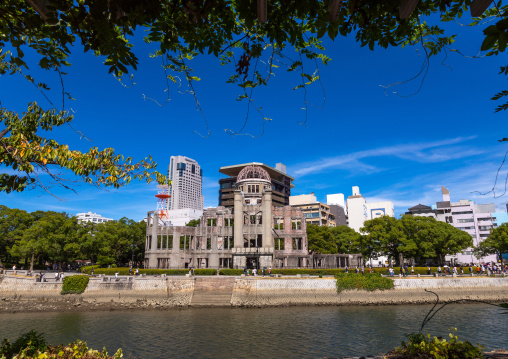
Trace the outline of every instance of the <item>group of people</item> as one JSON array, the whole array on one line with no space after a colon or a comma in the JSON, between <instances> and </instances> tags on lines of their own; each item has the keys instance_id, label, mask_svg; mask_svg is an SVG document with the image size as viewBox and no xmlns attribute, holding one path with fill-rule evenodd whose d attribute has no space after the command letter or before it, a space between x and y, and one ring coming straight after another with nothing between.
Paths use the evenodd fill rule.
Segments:
<instances>
[{"instance_id":1,"label":"group of people","mask_svg":"<svg viewBox=\"0 0 508 359\"><path fill-rule=\"evenodd\" d=\"M252 270L245 268L244 269L244 274L247 276L251 276L249 275L256 276L257 276L258 272L256 268L252 269ZM265 276L266 272L266 270L269 277L270 275L271 277L271 272L272 270L270 266L267 270L265 268L264 268L261 270L263 278Z\"/></svg>"}]
</instances>

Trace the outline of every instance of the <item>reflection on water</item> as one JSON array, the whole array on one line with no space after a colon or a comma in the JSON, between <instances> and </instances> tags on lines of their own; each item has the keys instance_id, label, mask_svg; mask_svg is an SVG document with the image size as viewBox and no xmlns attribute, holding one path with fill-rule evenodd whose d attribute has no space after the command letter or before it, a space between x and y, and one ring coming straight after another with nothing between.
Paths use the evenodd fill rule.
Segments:
<instances>
[{"instance_id":1,"label":"reflection on water","mask_svg":"<svg viewBox=\"0 0 508 359\"><path fill-rule=\"evenodd\" d=\"M0 314L0 338L13 339L32 328L43 332L51 344L69 343L78 338L85 340L93 349L101 349L104 345L111 353L121 346L127 356L146 359L161 358L317 358L352 355L363 355L384 353L398 345L406 333L418 331L422 321L431 305L413 306L345 307L300 307L249 309L212 308L147 311L117 311L109 312ZM457 327L459 338L484 345L489 349L508 347L508 315L501 315L497 307L479 304L450 305L438 313L425 329L433 335L446 336L450 327Z\"/></svg>"}]
</instances>

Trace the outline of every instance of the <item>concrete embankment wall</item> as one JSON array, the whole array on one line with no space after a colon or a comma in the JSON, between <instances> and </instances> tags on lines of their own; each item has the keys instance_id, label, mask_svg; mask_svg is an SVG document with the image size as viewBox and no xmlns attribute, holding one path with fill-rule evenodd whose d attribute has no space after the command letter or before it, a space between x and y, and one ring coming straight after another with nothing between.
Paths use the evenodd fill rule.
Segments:
<instances>
[{"instance_id":1,"label":"concrete embankment wall","mask_svg":"<svg viewBox=\"0 0 508 359\"><path fill-rule=\"evenodd\" d=\"M395 288L391 290L362 291L350 290L337 293L335 279L267 279L243 278L236 281L232 299L232 306L323 305L368 305L433 303L436 299L435 295L424 290L430 290L439 295L440 301L450 301L464 299L480 300L493 302L508 300L508 278L434 278L394 279Z\"/></svg>"},{"instance_id":2,"label":"concrete embankment wall","mask_svg":"<svg viewBox=\"0 0 508 359\"><path fill-rule=\"evenodd\" d=\"M435 303L436 295L424 291L427 289L437 293L441 301L449 301L463 299L470 299L488 301L508 301L508 278L467 277L463 278L430 278L394 279L395 289L382 291L378 290L371 292L354 290L337 293L335 278L280 278L246 277L227 278L219 277L199 277L199 291L202 296L202 291L221 292L222 298L225 294L225 289L220 286L221 281L232 281L231 300L227 305L238 306L320 305L368 305ZM62 283L39 283L30 278L7 276L0 277L0 300L11 302L11 306L20 301L56 302L69 300L95 304L106 303L126 305L130 306L134 303L153 306L164 306L169 307L193 305L193 297L196 286L196 278L182 277L131 277L117 281L113 278L91 278L87 288L82 295L60 295Z\"/></svg>"},{"instance_id":3,"label":"concrete embankment wall","mask_svg":"<svg viewBox=\"0 0 508 359\"><path fill-rule=\"evenodd\" d=\"M80 295L83 300L88 301L104 302L113 300L117 302L156 301L161 305L178 306L183 306L190 305L194 286L194 278L164 277L144 277L142 278L135 278L128 282L104 281L103 278L91 278L87 288L84 293Z\"/></svg>"}]
</instances>

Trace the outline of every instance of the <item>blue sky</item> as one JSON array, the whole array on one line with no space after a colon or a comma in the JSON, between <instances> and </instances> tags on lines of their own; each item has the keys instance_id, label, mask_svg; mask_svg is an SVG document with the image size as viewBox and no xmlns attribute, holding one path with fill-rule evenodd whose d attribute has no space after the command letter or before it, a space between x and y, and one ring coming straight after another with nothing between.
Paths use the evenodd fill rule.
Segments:
<instances>
[{"instance_id":1,"label":"blue sky","mask_svg":"<svg viewBox=\"0 0 508 359\"><path fill-rule=\"evenodd\" d=\"M450 188L452 200L467 198L479 203L496 203L501 209L508 200L508 196L479 195L473 191L486 192L492 188L497 170L508 147L496 140L507 136L506 113L494 114L496 103L490 99L496 92L506 89L506 78L498 75L498 67L505 64L499 56L473 59L451 52L433 57L423 87L415 96L405 97L419 89L419 80L396 86L385 89L387 85L409 79L418 73L424 59L421 50L411 47L371 51L356 44L353 38L339 38L334 41L325 40L326 54L333 59L328 65L318 67L324 92L318 82L307 88L308 111L305 125L304 90L291 90L300 82L298 74L279 69L266 87L253 90L255 102L272 121L264 123L264 135L254 138L245 134L260 135L263 130L263 119L252 108L243 135L231 136L227 130L237 131L243 126L247 111L247 103L234 100L241 93L236 86L225 83L233 67L221 67L216 59L208 57L198 58L190 64L202 80L194 85L212 135L205 138L207 128L192 96L184 85L170 87L170 101L166 102L168 94L160 60L145 56L150 47L137 38L135 42L140 61L139 69L134 75L134 85L127 89L109 74L101 59L77 49L71 59L73 64L64 80L66 89L77 100L65 102L65 107L76 114L72 126L94 142L89 142L68 127L57 129L49 136L84 151L91 146L112 147L118 152L139 160L150 154L159 165L159 170L165 173L171 155L185 155L198 161L204 170L203 190L206 206L217 206L219 167L248 162L262 162L272 166L278 161L286 164L289 174L295 178L293 194L315 193L319 201L326 201L326 194L338 193L351 194L351 187L357 185L367 201L392 200L398 215L417 203L431 204L441 199L440 185ZM32 211L37 209L64 211L72 214L91 211L116 219L124 216L139 220L156 207L155 184L134 183L122 189L98 189L77 181L75 185L77 194L54 187L52 191L59 199L39 190L0 195L0 204ZM27 81L18 76L0 76L1 106L20 111L32 100L49 107L47 102ZM481 30L452 23L447 25L448 30L460 34L454 47L467 55L476 55L482 41ZM30 71L38 81L47 81L51 88L50 98L61 107L60 82L56 73L39 73L33 65ZM286 55L296 58L292 50L288 49ZM501 172L502 186L507 172ZM313 72L312 64L307 64L308 71Z\"/></svg>"}]
</instances>

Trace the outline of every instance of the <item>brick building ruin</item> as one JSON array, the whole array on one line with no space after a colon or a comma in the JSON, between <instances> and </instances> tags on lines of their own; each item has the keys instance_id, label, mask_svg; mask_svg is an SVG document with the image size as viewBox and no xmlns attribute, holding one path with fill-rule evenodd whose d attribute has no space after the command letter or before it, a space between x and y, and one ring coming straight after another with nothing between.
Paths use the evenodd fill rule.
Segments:
<instances>
[{"instance_id":1,"label":"brick building ruin","mask_svg":"<svg viewBox=\"0 0 508 359\"><path fill-rule=\"evenodd\" d=\"M159 212L148 212L145 257L145 268L223 268L316 268L332 268L358 265L361 255L315 255L309 254L304 213L299 209L288 206L273 206L272 201L272 188L269 173L261 167L250 165L241 170L237 177L233 208L218 207L205 209L197 227L179 226L166 226L159 218Z\"/></svg>"}]
</instances>

